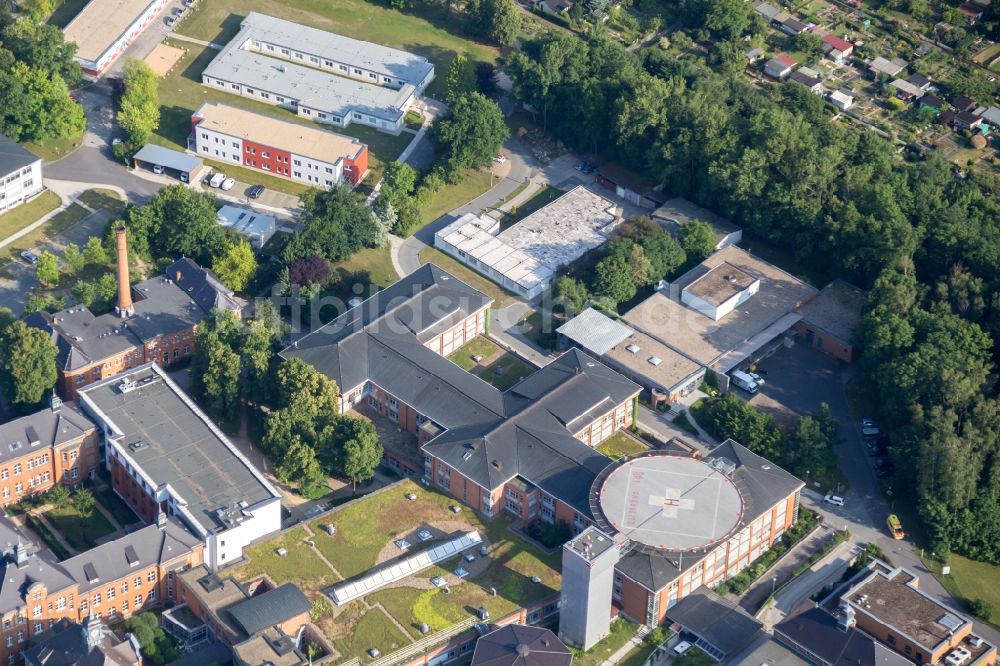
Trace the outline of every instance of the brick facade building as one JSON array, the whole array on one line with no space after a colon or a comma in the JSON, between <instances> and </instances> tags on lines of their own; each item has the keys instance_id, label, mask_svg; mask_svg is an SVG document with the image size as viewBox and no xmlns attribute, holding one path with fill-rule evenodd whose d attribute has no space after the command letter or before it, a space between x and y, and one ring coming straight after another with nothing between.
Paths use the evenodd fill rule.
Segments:
<instances>
[{"instance_id":1,"label":"brick facade building","mask_svg":"<svg viewBox=\"0 0 1000 666\"><path fill-rule=\"evenodd\" d=\"M410 450L387 450L385 463L405 476L419 475L489 517L503 511L529 521L562 522L577 532L591 523L586 494L590 483L610 460L594 449L601 441L634 422L634 400L642 388L580 351L574 349L502 392L450 362L446 357L487 330L492 300L431 263L370 298L281 353L286 358L299 357L342 385L342 411L363 403L417 438Z\"/></svg>"},{"instance_id":2,"label":"brick facade building","mask_svg":"<svg viewBox=\"0 0 1000 666\"><path fill-rule=\"evenodd\" d=\"M209 272L188 259L181 259L168 266L164 275L130 285L125 230L121 228L117 231L118 273L118 301L114 312L96 316L86 307L78 305L50 315L43 312L34 313L26 319L27 323L50 333L57 348L58 390L65 400L74 400L82 387L150 362L167 367L189 359L193 353L198 324L215 308L231 311L239 315L244 303Z\"/></svg>"},{"instance_id":3,"label":"brick facade building","mask_svg":"<svg viewBox=\"0 0 1000 666\"><path fill-rule=\"evenodd\" d=\"M3 583L0 587L0 663L15 663L19 654L40 634L62 619L83 624L90 616L105 619L110 623L126 619L133 614L172 600L176 597L176 573L202 563L203 544L176 521L164 519L159 525L151 525L60 562L48 550L40 550L5 516L0 521L0 566L3 570Z\"/></svg>"},{"instance_id":4,"label":"brick facade building","mask_svg":"<svg viewBox=\"0 0 1000 666\"><path fill-rule=\"evenodd\" d=\"M64 404L54 395L50 407L0 426L0 505L5 506L32 495L45 492L58 482L74 487L98 472L100 465L100 453L97 427L73 404Z\"/></svg>"}]
</instances>

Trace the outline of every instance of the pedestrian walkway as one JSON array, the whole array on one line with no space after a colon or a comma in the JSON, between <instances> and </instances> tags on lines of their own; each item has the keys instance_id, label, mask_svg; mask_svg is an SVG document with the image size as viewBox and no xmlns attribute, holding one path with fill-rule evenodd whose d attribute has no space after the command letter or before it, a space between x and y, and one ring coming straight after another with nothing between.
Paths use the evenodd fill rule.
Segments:
<instances>
[{"instance_id":1,"label":"pedestrian walkway","mask_svg":"<svg viewBox=\"0 0 1000 666\"><path fill-rule=\"evenodd\" d=\"M601 666L614 666L624 659L632 650L640 646L650 631L649 626L642 625L632 637L620 648L601 664Z\"/></svg>"},{"instance_id":2,"label":"pedestrian walkway","mask_svg":"<svg viewBox=\"0 0 1000 666\"><path fill-rule=\"evenodd\" d=\"M199 45L217 50L221 50L225 46L215 43L190 37L173 31L168 37L174 39Z\"/></svg>"}]
</instances>

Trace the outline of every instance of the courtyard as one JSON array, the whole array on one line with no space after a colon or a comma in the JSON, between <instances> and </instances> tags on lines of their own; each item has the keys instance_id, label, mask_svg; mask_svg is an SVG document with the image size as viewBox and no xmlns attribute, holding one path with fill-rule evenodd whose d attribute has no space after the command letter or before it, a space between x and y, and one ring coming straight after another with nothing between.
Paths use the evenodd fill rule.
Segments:
<instances>
[{"instance_id":1,"label":"courtyard","mask_svg":"<svg viewBox=\"0 0 1000 666\"><path fill-rule=\"evenodd\" d=\"M448 358L461 367L503 391L508 389L534 372L536 368L512 353L506 351L484 336L479 336L451 354Z\"/></svg>"},{"instance_id":2,"label":"courtyard","mask_svg":"<svg viewBox=\"0 0 1000 666\"><path fill-rule=\"evenodd\" d=\"M372 647L385 655L409 645L421 637L422 624L432 633L475 619L477 609L484 607L494 619L555 596L560 588L559 550L547 553L524 540L510 529L512 521L503 515L487 522L467 507L459 507L456 500L407 479L246 550L247 562L225 573L246 581L266 573L277 583L292 582L299 586L313 602L313 619L340 654L339 661L356 657L367 662ZM466 552L475 558L470 562L458 556L379 589L361 598L337 607L326 594L331 585L354 578L375 567L441 543L467 531L479 530L488 553L484 557L477 548ZM403 551L393 542L403 538L413 545ZM437 577L445 579L447 592L430 582ZM469 573L460 577L454 571L461 566Z\"/></svg>"}]
</instances>

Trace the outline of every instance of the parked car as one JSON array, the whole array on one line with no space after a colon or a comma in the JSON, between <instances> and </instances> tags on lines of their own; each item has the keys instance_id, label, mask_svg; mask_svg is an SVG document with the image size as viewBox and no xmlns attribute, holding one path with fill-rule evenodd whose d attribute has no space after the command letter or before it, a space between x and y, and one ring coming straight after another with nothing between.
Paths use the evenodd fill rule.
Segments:
<instances>
[{"instance_id":1,"label":"parked car","mask_svg":"<svg viewBox=\"0 0 1000 666\"><path fill-rule=\"evenodd\" d=\"M764 385L765 381L760 375L754 372L747 372L746 374L750 376L758 385Z\"/></svg>"},{"instance_id":2,"label":"parked car","mask_svg":"<svg viewBox=\"0 0 1000 666\"><path fill-rule=\"evenodd\" d=\"M898 518L895 514L890 514L888 517L886 522L892 537L897 540L901 540L905 538L905 534Z\"/></svg>"},{"instance_id":3,"label":"parked car","mask_svg":"<svg viewBox=\"0 0 1000 666\"><path fill-rule=\"evenodd\" d=\"M255 185L247 190L247 196L251 199L258 200L265 190L265 187L262 185Z\"/></svg>"},{"instance_id":4,"label":"parked car","mask_svg":"<svg viewBox=\"0 0 1000 666\"><path fill-rule=\"evenodd\" d=\"M586 161L582 161L577 164L575 168L582 173L589 174L596 170L596 166Z\"/></svg>"},{"instance_id":5,"label":"parked car","mask_svg":"<svg viewBox=\"0 0 1000 666\"><path fill-rule=\"evenodd\" d=\"M862 429L867 428L877 428L878 426L876 422L873 418L869 417L865 417L860 420L860 426Z\"/></svg>"},{"instance_id":6,"label":"parked car","mask_svg":"<svg viewBox=\"0 0 1000 666\"><path fill-rule=\"evenodd\" d=\"M214 188L219 188L223 183L226 179L225 173L219 172L215 172L211 177L209 181L209 185Z\"/></svg>"},{"instance_id":7,"label":"parked car","mask_svg":"<svg viewBox=\"0 0 1000 666\"><path fill-rule=\"evenodd\" d=\"M845 503L843 498L838 496L832 495L826 495L824 498L824 502L836 506L843 507Z\"/></svg>"},{"instance_id":8,"label":"parked car","mask_svg":"<svg viewBox=\"0 0 1000 666\"><path fill-rule=\"evenodd\" d=\"M153 173L158 174L163 174L164 172L164 167L160 165L153 165L152 168Z\"/></svg>"},{"instance_id":9,"label":"parked car","mask_svg":"<svg viewBox=\"0 0 1000 666\"><path fill-rule=\"evenodd\" d=\"M862 429L862 437L866 440L874 440L878 439L882 437L882 431L877 427L866 427Z\"/></svg>"},{"instance_id":10,"label":"parked car","mask_svg":"<svg viewBox=\"0 0 1000 666\"><path fill-rule=\"evenodd\" d=\"M32 265L36 264L39 260L39 256L34 253L30 251L23 251L20 255L22 259Z\"/></svg>"},{"instance_id":11,"label":"parked car","mask_svg":"<svg viewBox=\"0 0 1000 666\"><path fill-rule=\"evenodd\" d=\"M167 26L171 27L175 24L177 20L176 16L170 15L172 16L167 16L165 19L165 23Z\"/></svg>"},{"instance_id":12,"label":"parked car","mask_svg":"<svg viewBox=\"0 0 1000 666\"><path fill-rule=\"evenodd\" d=\"M227 191L231 190L235 186L236 182L234 178L226 178L222 183L220 187L222 190Z\"/></svg>"}]
</instances>

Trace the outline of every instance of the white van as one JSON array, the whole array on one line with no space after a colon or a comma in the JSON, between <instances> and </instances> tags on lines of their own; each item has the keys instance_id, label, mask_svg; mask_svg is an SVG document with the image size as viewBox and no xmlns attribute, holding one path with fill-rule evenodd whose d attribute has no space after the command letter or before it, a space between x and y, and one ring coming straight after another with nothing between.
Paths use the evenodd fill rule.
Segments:
<instances>
[{"instance_id":1,"label":"white van","mask_svg":"<svg viewBox=\"0 0 1000 666\"><path fill-rule=\"evenodd\" d=\"M758 384L751 376L744 372L740 371L734 371L731 376L734 385L752 394L757 393L759 388Z\"/></svg>"},{"instance_id":2,"label":"white van","mask_svg":"<svg viewBox=\"0 0 1000 666\"><path fill-rule=\"evenodd\" d=\"M209 182L209 185L214 188L219 188L226 179L225 173L220 172L215 172L212 176Z\"/></svg>"}]
</instances>

